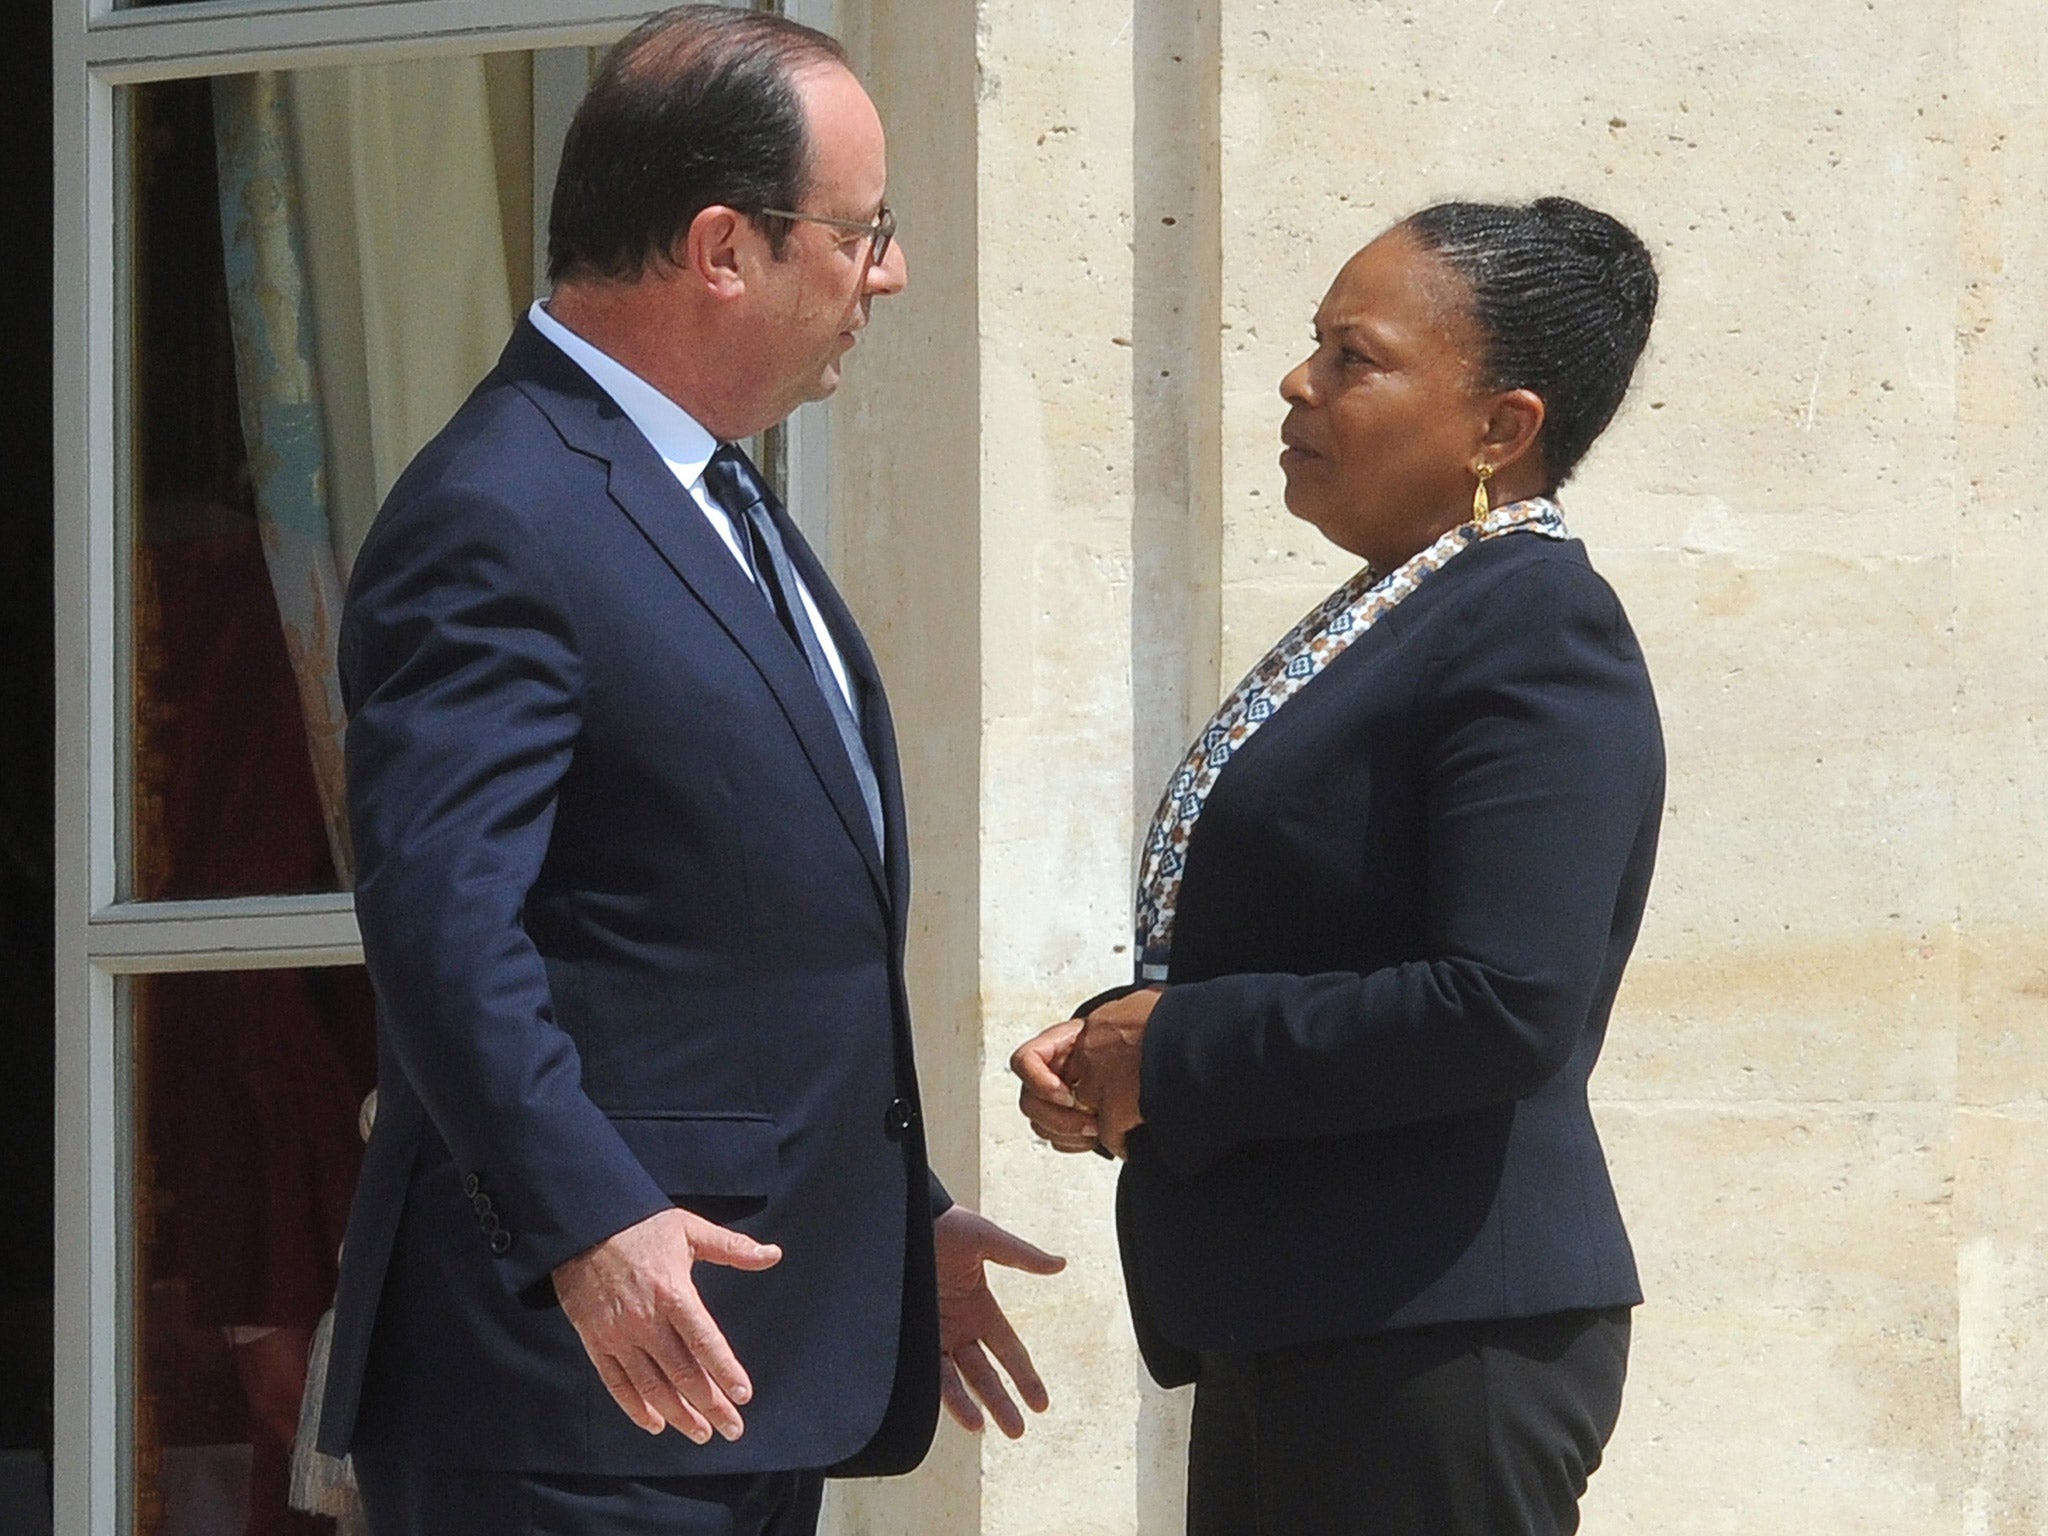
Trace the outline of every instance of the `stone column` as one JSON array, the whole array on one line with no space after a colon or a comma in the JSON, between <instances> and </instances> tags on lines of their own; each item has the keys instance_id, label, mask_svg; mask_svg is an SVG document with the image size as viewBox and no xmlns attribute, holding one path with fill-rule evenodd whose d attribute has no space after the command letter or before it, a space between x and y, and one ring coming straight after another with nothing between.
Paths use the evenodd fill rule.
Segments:
<instances>
[{"instance_id":1,"label":"stone column","mask_svg":"<svg viewBox=\"0 0 2048 1536\"><path fill-rule=\"evenodd\" d=\"M1016 1112L1010 1049L1086 995L1127 975L1133 792L1132 17L1128 5L982 0L878 0L841 9L842 30L891 130L891 188L911 266L910 291L877 318L834 413L838 565L889 678L904 750L917 878L912 978L935 1159L958 1197L1073 1261L1056 1281L998 1273L995 1284L1042 1366L1056 1405L1017 1445L993 1433L979 1444L945 1423L931 1462L911 1480L839 1489L832 1518L839 1532L1077 1536L1133 1529L1136 1360L1122 1303L1110 1218L1112 1168L1041 1147Z\"/></svg>"},{"instance_id":2,"label":"stone column","mask_svg":"<svg viewBox=\"0 0 2048 1536\"><path fill-rule=\"evenodd\" d=\"M958 1199L972 1206L980 1200L981 935L982 560L980 292L976 126L976 7L972 0L867 0L839 6L840 30L889 132L890 185L910 274L905 294L880 301L833 404L832 541L836 569L887 680L902 755L915 885L909 968L932 1161ZM836 1485L826 1527L838 1536L980 1531L979 1457L969 1440L944 1424L933 1453L914 1478Z\"/></svg>"},{"instance_id":3,"label":"stone column","mask_svg":"<svg viewBox=\"0 0 2048 1536\"><path fill-rule=\"evenodd\" d=\"M2041 487L2048 460L2039 428L2048 399L2048 222L2041 167L2048 164L2048 113L2033 82L2048 62L2036 11L2022 0L1966 0L1959 8L1957 137L1961 163L1957 310L1958 524L1955 567L1957 682L1954 705L1961 994L1957 1082L1956 1213L1963 1460L1962 1528L1970 1532L2028 1532L2048 1527L2048 1220L2041 1191L2048 1186L2048 794L2041 768L2048 711L2048 557Z\"/></svg>"},{"instance_id":4,"label":"stone column","mask_svg":"<svg viewBox=\"0 0 2048 1536\"><path fill-rule=\"evenodd\" d=\"M1057 1404L1019 1446L992 1441L983 1448L985 1536L1111 1536L1133 1528L1136 1360L1122 1303L1110 1215L1112 1165L1055 1153L1032 1137L1017 1111L1007 1055L1023 1037L1063 1017L1079 999L1128 976L1134 732L1131 701L1133 612L1132 92L1135 22L1127 0L981 0L978 91L981 214L983 754L982 806L983 1196L990 1213L1069 1255L1066 1276L1008 1286Z\"/></svg>"}]
</instances>

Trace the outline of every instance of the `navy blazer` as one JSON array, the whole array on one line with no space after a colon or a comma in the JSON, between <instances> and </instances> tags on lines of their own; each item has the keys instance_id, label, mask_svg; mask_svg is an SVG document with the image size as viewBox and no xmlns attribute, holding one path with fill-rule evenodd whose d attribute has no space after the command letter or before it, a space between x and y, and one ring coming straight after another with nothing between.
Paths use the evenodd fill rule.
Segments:
<instances>
[{"instance_id":1,"label":"navy blazer","mask_svg":"<svg viewBox=\"0 0 2048 1536\"><path fill-rule=\"evenodd\" d=\"M1119 1229L1134 1319L1150 1370L1165 1385L1193 1379L1198 1349L1253 1350L1448 1321L1526 1316L1639 1302L1637 1275L1587 1101L1587 1087L1649 888L1661 812L1664 751L1644 659L1618 602L1577 544L1517 533L1466 550L1339 657L1257 731L1221 773L1190 838L1165 991L1151 1018L1142 1058L1141 1113L1119 1189Z\"/></svg>"},{"instance_id":2,"label":"navy blazer","mask_svg":"<svg viewBox=\"0 0 2048 1536\"><path fill-rule=\"evenodd\" d=\"M321 1446L384 1450L431 1464L650 1477L808 1468L898 1472L921 1460L937 1419L937 1329L928 1184L902 967L909 870L893 730L873 659L827 577L786 518L781 531L844 653L883 798L889 847L878 850L851 765L804 657L701 513L635 427L578 366L522 321L495 370L396 484L355 564L340 640L359 921L380 1010L380 1109L349 1221ZM759 1275L700 1263L694 1279L755 1384L743 1439L697 1447L675 1431L649 1438L612 1401L551 1292L554 1266L672 1203L784 1247L780 1265Z\"/></svg>"}]
</instances>

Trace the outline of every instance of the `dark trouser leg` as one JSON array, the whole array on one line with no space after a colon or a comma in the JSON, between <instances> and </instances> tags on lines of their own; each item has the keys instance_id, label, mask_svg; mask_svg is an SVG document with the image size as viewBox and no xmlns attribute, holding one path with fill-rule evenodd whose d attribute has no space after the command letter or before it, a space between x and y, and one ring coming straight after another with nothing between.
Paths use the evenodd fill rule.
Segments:
<instances>
[{"instance_id":1,"label":"dark trouser leg","mask_svg":"<svg viewBox=\"0 0 2048 1536\"><path fill-rule=\"evenodd\" d=\"M432 1468L379 1456L357 1458L357 1473L372 1536L814 1536L822 1499L822 1477L806 1471L696 1478L628 1478Z\"/></svg>"},{"instance_id":2,"label":"dark trouser leg","mask_svg":"<svg viewBox=\"0 0 2048 1536\"><path fill-rule=\"evenodd\" d=\"M1579 1529L1578 1503L1617 1424L1630 1332L1627 1310L1599 1314L1569 1314L1528 1320L1514 1340L1482 1348L1495 1439L1509 1451L1491 1458L1491 1507L1512 1513L1516 1523L1498 1525L1500 1529L1567 1536Z\"/></svg>"},{"instance_id":3,"label":"dark trouser leg","mask_svg":"<svg viewBox=\"0 0 2048 1536\"><path fill-rule=\"evenodd\" d=\"M1249 1536L1258 1531L1258 1431L1257 1356L1205 1352L1193 1407L1188 1462L1188 1536Z\"/></svg>"},{"instance_id":4,"label":"dark trouser leg","mask_svg":"<svg viewBox=\"0 0 2048 1536\"><path fill-rule=\"evenodd\" d=\"M1577 1502L1617 1419L1627 1353L1628 1312L1620 1309L1407 1330L1259 1353L1204 1354L1190 1449L1188 1533L1192 1536L1566 1536L1578 1528Z\"/></svg>"}]
</instances>

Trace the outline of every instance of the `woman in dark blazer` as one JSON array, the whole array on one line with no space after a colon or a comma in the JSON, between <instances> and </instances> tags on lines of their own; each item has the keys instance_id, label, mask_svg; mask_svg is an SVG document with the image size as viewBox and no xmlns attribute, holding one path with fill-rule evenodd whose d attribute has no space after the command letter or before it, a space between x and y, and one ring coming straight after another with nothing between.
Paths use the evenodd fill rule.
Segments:
<instances>
[{"instance_id":1,"label":"woman in dark blazer","mask_svg":"<svg viewBox=\"0 0 2048 1536\"><path fill-rule=\"evenodd\" d=\"M1613 218L1560 198L1523 207L1446 204L1408 218L1348 262L1317 312L1314 352L1284 380L1287 505L1366 567L1302 621L1228 699L1167 790L1141 860L1137 984L1105 994L1016 1052L1026 1115L1055 1147L1123 1155L1118 1224L1138 1341L1158 1381L1197 1383L1188 1485L1193 1536L1494 1536L1575 1531L1579 1498L1618 1417L1637 1277L1586 1094L1650 881L1664 786L1660 727L1644 660L1617 599L1567 532L1553 494L1618 408L1648 333L1657 281L1643 245Z\"/></svg>"}]
</instances>

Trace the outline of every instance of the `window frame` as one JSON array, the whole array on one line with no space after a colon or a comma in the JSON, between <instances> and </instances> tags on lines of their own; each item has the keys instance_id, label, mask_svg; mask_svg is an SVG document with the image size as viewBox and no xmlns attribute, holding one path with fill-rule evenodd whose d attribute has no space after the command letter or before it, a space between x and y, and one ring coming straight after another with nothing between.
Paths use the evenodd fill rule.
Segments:
<instances>
[{"instance_id":1,"label":"window frame","mask_svg":"<svg viewBox=\"0 0 2048 1536\"><path fill-rule=\"evenodd\" d=\"M121 434L127 429L119 92L123 87L205 75L453 55L607 45L659 6L657 0L209 0L143 9L116 9L111 0L53 0L54 135L54 580L56 596L56 1133L54 1530L65 1536L124 1536L133 1530L130 1197L134 1107L126 1096L124 978L183 970L238 970L361 963L360 937L349 894L148 902L121 899L117 842L124 733L125 558L120 540ZM791 418L784 439L788 478L814 540L826 550L830 412L818 404ZM778 9L813 26L835 31L836 0L786 0Z\"/></svg>"}]
</instances>

